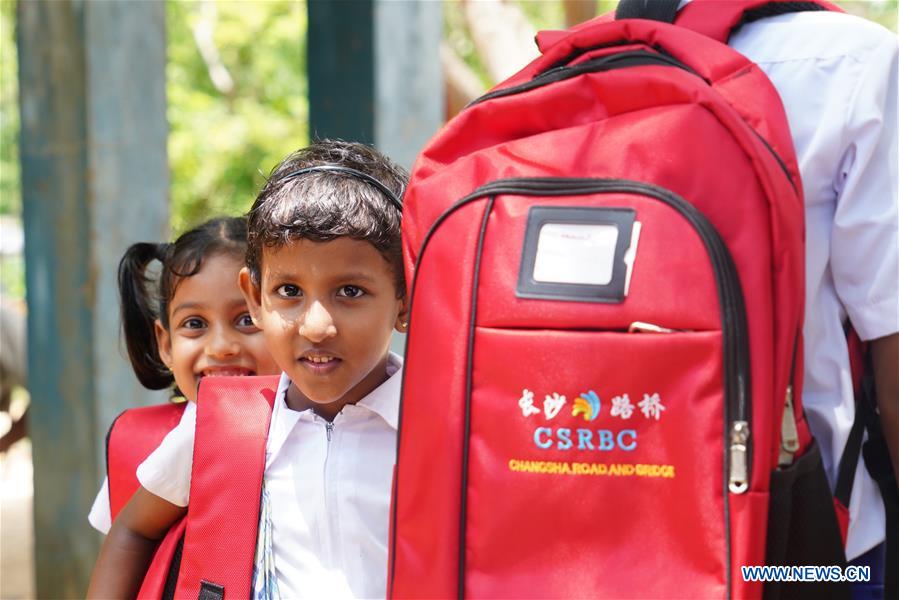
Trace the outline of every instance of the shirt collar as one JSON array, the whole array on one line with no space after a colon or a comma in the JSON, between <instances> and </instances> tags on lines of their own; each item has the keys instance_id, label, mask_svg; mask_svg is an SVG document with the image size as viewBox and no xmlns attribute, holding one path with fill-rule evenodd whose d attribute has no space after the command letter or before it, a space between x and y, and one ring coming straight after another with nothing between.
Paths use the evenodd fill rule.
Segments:
<instances>
[{"instance_id":1,"label":"shirt collar","mask_svg":"<svg viewBox=\"0 0 899 600\"><path fill-rule=\"evenodd\" d=\"M387 369L388 379L358 402L356 406L362 406L378 415L395 431L398 426L399 403L402 381L403 358L391 351L388 356ZM295 411L286 407L286 393L291 383L287 374L282 372L275 397L269 431L267 457L271 459L279 452L291 431L299 420L305 416L310 419L313 414L311 410Z\"/></svg>"},{"instance_id":2,"label":"shirt collar","mask_svg":"<svg viewBox=\"0 0 899 600\"><path fill-rule=\"evenodd\" d=\"M402 374L403 358L391 351L388 356L387 371L388 379L359 401L357 404L365 407L377 414L395 431L398 427L398 420L399 404L402 382Z\"/></svg>"}]
</instances>

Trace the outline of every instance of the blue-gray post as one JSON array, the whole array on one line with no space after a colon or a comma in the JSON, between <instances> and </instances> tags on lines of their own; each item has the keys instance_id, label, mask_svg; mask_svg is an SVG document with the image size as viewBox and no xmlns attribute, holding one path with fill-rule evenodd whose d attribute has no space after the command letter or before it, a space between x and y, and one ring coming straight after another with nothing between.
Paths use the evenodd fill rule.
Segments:
<instances>
[{"instance_id":1,"label":"blue-gray post","mask_svg":"<svg viewBox=\"0 0 899 600\"><path fill-rule=\"evenodd\" d=\"M331 137L370 143L408 169L424 145L443 123L445 94L439 49L442 33L442 2L421 0L308 0L309 23L307 52L309 88L310 136ZM391 348L402 353L403 336L396 335Z\"/></svg>"},{"instance_id":2,"label":"blue-gray post","mask_svg":"<svg viewBox=\"0 0 899 600\"><path fill-rule=\"evenodd\" d=\"M444 111L444 87L439 48L442 32L442 3L417 0L308 0L309 23L307 51L310 105L310 134L319 137L334 137L371 143L408 168L424 144L441 127Z\"/></svg>"},{"instance_id":3,"label":"blue-gray post","mask_svg":"<svg viewBox=\"0 0 899 600\"><path fill-rule=\"evenodd\" d=\"M29 345L30 431L33 445L36 584L39 598L83 597L100 542L85 519L105 469L104 436L113 418L125 408L161 398L142 389L131 372L119 340L118 306L115 285L117 263L128 244L140 240L160 240L167 237L168 210L167 127L165 112L165 15L163 2L57 0L53 2L19 2L17 8L21 125L21 150Z\"/></svg>"}]
</instances>

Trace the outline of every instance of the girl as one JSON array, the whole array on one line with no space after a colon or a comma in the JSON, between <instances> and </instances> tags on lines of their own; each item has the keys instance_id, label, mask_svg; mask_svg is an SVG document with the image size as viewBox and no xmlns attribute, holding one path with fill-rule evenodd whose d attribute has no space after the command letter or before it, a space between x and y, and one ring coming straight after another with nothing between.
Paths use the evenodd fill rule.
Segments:
<instances>
[{"instance_id":1,"label":"girl","mask_svg":"<svg viewBox=\"0 0 899 600\"><path fill-rule=\"evenodd\" d=\"M173 244L137 243L128 248L120 263L118 277L123 329L130 362L140 382L150 390L172 388L175 396L183 396L188 402L180 414L180 421L195 419L195 404L198 384L201 377L215 376L276 374L278 370L265 347L262 333L253 324L238 285L238 278L246 248L246 218L216 218L181 235ZM135 452L131 447L124 463L132 466L125 478L133 477L134 469L178 421L178 407L169 410L165 406L127 411L113 426L133 431L125 437L155 440L150 446ZM89 521L99 531L107 533L111 527L110 491L107 477L91 509ZM155 287L150 286L146 271L153 260L162 264ZM123 457L108 456L107 463L121 465ZM152 493L142 488L135 495Z\"/></svg>"}]
</instances>

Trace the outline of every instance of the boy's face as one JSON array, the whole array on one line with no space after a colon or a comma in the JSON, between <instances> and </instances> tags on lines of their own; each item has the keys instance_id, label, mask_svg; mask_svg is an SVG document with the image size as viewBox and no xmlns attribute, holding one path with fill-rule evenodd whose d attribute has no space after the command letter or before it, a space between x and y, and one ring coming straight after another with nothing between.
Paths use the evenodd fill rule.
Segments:
<instances>
[{"instance_id":1,"label":"boy's face","mask_svg":"<svg viewBox=\"0 0 899 600\"><path fill-rule=\"evenodd\" d=\"M333 418L344 405L357 402L386 379L386 363L391 334L394 329L405 331L405 301L397 298L394 274L387 260L368 242L342 237L328 242L315 242L303 239L275 248L263 248L259 288L253 285L247 269L241 271L240 282L254 320L263 331L266 343L276 362L287 374L302 395L292 390L288 395L288 405L296 410L312 406L322 416Z\"/></svg>"}]
</instances>

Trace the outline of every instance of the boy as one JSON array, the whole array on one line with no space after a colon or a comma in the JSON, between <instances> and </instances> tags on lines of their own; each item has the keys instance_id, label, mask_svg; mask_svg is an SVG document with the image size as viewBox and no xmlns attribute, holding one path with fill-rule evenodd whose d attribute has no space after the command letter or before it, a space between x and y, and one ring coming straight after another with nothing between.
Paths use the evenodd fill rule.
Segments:
<instances>
[{"instance_id":1,"label":"boy","mask_svg":"<svg viewBox=\"0 0 899 600\"><path fill-rule=\"evenodd\" d=\"M263 331L267 346L282 372L274 404L266 449L260 538L270 539L270 547L257 550L257 578L265 579L264 593L284 597L375 597L385 595L389 497L395 449L402 360L388 351L392 331L408 328L400 239L401 197L407 174L368 146L324 139L286 158L272 173L249 213L247 264L239 277L253 320ZM194 422L177 426L137 471L142 486L115 521L97 562L88 596L95 597L135 596L157 542L184 513L189 498Z\"/></svg>"}]
</instances>

